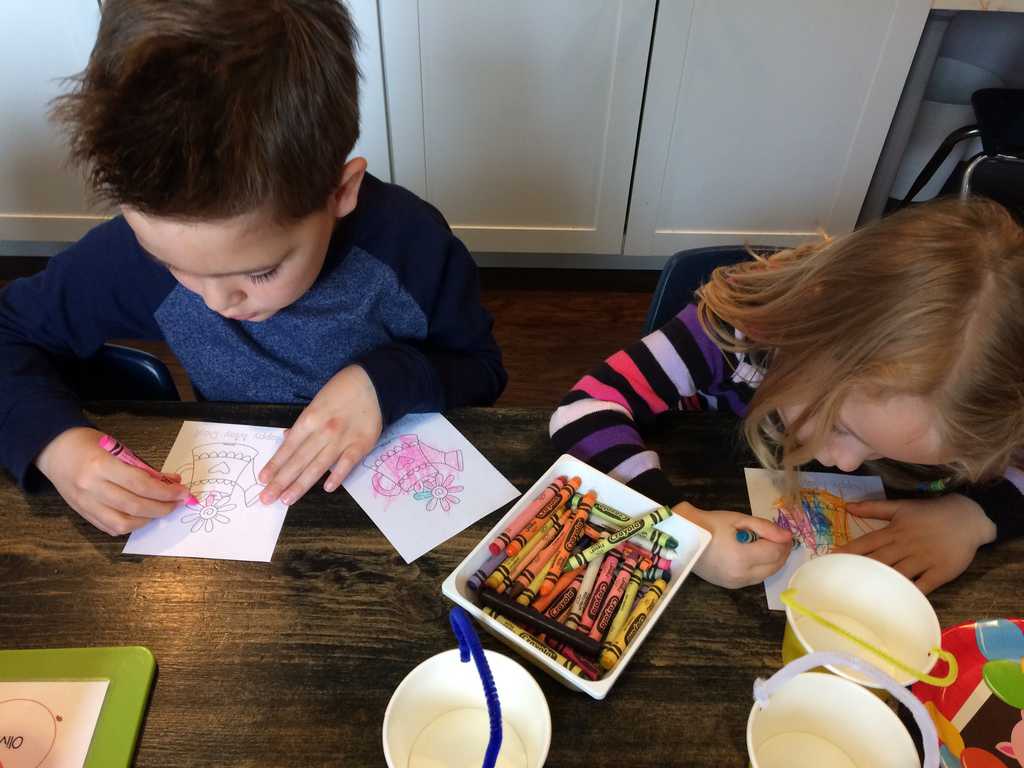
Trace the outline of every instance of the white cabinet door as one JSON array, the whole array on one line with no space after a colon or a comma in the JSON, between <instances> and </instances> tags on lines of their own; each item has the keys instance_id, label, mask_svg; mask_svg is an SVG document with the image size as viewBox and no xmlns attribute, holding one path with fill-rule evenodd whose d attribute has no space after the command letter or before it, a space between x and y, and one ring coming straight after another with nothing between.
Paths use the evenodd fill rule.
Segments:
<instances>
[{"instance_id":1,"label":"white cabinet door","mask_svg":"<svg viewBox=\"0 0 1024 768\"><path fill-rule=\"evenodd\" d=\"M737 243L793 244L815 236L819 230L839 234L854 227L929 10L930 0L728 0L671 0L660 5L653 49L625 248L631 255L665 255L684 248Z\"/></svg>"},{"instance_id":2,"label":"white cabinet door","mask_svg":"<svg viewBox=\"0 0 1024 768\"><path fill-rule=\"evenodd\" d=\"M3 43L0 47L0 185L0 255L51 252L57 248L28 248L23 241L75 241L112 212L88 206L88 195L80 174L66 166L66 148L60 135L47 118L48 102L65 89L62 79L81 71L85 66L94 43L99 21L99 6L91 0L35 0L31 2L11 2L4 5ZM361 108L361 137L352 154L367 157L370 172L388 181L391 174L376 0L346 0L361 38L358 61L362 73Z\"/></svg>"},{"instance_id":3,"label":"white cabinet door","mask_svg":"<svg viewBox=\"0 0 1024 768\"><path fill-rule=\"evenodd\" d=\"M654 13L654 0L379 0L394 180L438 206L471 251L620 254Z\"/></svg>"},{"instance_id":4,"label":"white cabinet door","mask_svg":"<svg viewBox=\"0 0 1024 768\"><path fill-rule=\"evenodd\" d=\"M48 102L63 89L61 80L84 69L98 29L99 9L94 1L36 0L3 4L3 43L0 47L0 229L0 240L75 240L106 217L102 210L90 209L83 177L66 167L66 151L58 130L47 120Z\"/></svg>"}]
</instances>

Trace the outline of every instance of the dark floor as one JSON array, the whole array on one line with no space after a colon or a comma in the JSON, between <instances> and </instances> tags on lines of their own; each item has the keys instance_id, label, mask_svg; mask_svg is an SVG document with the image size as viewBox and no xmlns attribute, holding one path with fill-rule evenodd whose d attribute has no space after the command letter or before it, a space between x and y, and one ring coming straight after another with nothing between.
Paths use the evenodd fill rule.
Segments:
<instances>
[{"instance_id":1,"label":"dark floor","mask_svg":"<svg viewBox=\"0 0 1024 768\"><path fill-rule=\"evenodd\" d=\"M499 405L553 407L585 370L624 345L639 338L652 292L657 279L657 272L623 271L481 269L482 301L495 318L495 334L503 351L505 364L510 376L509 385L499 401ZM193 399L192 390L180 364L163 343L121 340L154 353L168 365L184 399ZM0 287L8 279L35 271L46 263L42 260L0 260Z\"/></svg>"}]
</instances>

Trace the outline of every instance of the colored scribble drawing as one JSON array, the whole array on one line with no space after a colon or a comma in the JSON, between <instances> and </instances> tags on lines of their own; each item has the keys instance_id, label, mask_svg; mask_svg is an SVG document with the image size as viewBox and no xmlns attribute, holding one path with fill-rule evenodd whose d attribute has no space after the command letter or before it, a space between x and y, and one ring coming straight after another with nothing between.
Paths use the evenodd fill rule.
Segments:
<instances>
[{"instance_id":1,"label":"colored scribble drawing","mask_svg":"<svg viewBox=\"0 0 1024 768\"><path fill-rule=\"evenodd\" d=\"M204 532L211 533L219 526L230 524L231 518L227 513L236 510L240 504L250 507L255 504L264 486L257 481L254 463L260 452L255 448L241 443L211 443L192 447L192 460L177 470L199 503L186 505L187 512L181 516L180 523L190 526L192 533Z\"/></svg>"},{"instance_id":2,"label":"colored scribble drawing","mask_svg":"<svg viewBox=\"0 0 1024 768\"><path fill-rule=\"evenodd\" d=\"M464 490L463 485L455 485L456 473L461 473L464 468L462 450L443 451L420 441L417 434L406 434L388 441L381 445L364 460L363 465L372 471L371 478L372 488L377 495L385 497L410 496L417 501L424 501L427 510L432 511L440 506L445 513L461 501L456 494Z\"/></svg>"},{"instance_id":3,"label":"colored scribble drawing","mask_svg":"<svg viewBox=\"0 0 1024 768\"><path fill-rule=\"evenodd\" d=\"M788 504L781 498L776 499L772 505L775 512L774 521L778 526L791 532L795 540L815 555L826 554L870 529L847 512L845 499L821 488L801 488L799 493L800 505ZM851 535L850 524L858 529Z\"/></svg>"}]
</instances>

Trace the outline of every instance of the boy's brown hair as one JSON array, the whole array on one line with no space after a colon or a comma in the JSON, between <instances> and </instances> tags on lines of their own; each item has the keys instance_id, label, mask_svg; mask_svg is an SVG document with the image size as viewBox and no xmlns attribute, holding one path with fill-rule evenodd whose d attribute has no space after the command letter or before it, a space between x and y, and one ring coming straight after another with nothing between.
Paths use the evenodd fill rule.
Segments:
<instances>
[{"instance_id":1,"label":"boy's brown hair","mask_svg":"<svg viewBox=\"0 0 1024 768\"><path fill-rule=\"evenodd\" d=\"M300 219L322 207L339 183L341 171L359 134L357 35L343 2L337 0L105 0L97 40L85 70L73 79L74 89L54 101L52 114L68 136L71 161L83 168L97 197L156 216L189 220L216 220L265 209L277 220Z\"/></svg>"}]
</instances>

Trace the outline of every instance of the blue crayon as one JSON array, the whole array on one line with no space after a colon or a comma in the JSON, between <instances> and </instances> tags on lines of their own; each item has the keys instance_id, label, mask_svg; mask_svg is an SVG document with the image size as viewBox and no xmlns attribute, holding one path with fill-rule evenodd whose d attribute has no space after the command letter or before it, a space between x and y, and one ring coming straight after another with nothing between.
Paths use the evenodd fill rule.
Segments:
<instances>
[{"instance_id":1,"label":"blue crayon","mask_svg":"<svg viewBox=\"0 0 1024 768\"><path fill-rule=\"evenodd\" d=\"M757 541L759 537L754 531L747 529L737 529L735 535L736 540L740 543L751 543Z\"/></svg>"},{"instance_id":2,"label":"blue crayon","mask_svg":"<svg viewBox=\"0 0 1024 768\"><path fill-rule=\"evenodd\" d=\"M504 560L506 556L503 550L496 554L490 556L478 570L471 575L467 581L467 585L471 590L476 591L480 588L481 584L487 579Z\"/></svg>"}]
</instances>

